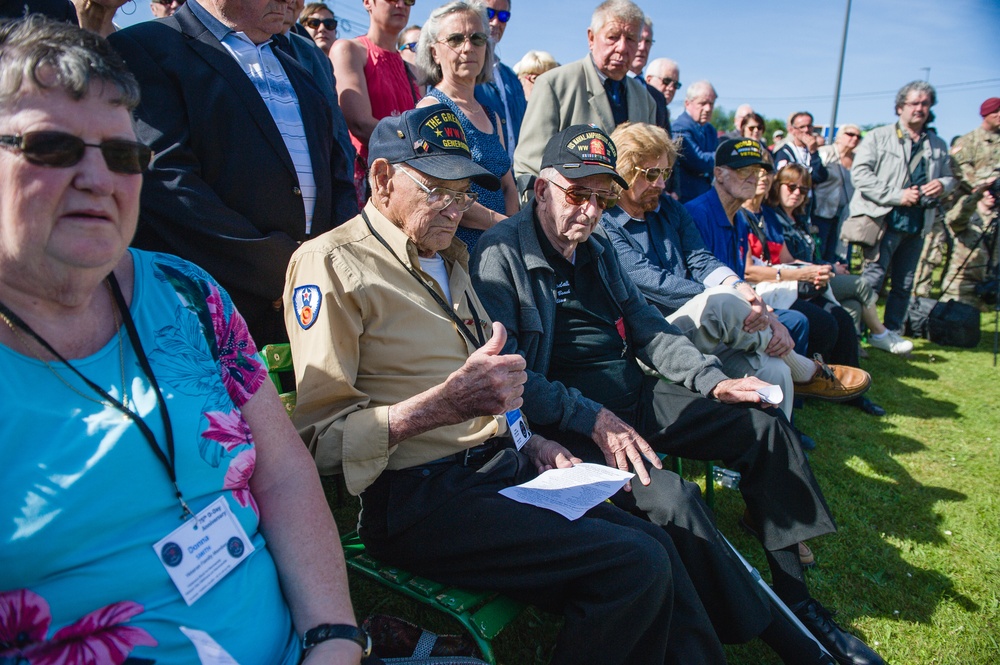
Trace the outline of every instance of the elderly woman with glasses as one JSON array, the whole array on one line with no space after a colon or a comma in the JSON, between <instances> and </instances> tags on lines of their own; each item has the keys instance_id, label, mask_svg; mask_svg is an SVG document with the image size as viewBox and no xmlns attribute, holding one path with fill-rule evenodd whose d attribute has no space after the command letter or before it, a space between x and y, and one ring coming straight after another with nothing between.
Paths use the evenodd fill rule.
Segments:
<instances>
[{"instance_id":1,"label":"elderly woman with glasses","mask_svg":"<svg viewBox=\"0 0 1000 665\"><path fill-rule=\"evenodd\" d=\"M841 126L838 130L833 144L821 146L818 151L820 158L828 173L828 178L814 187L815 204L811 222L817 227L821 253L823 260L831 263L842 260L837 253L840 224L847 217L849 204L854 192L850 173L855 152L861 142L861 129L856 125L849 124Z\"/></svg>"},{"instance_id":2,"label":"elderly woman with glasses","mask_svg":"<svg viewBox=\"0 0 1000 665\"><path fill-rule=\"evenodd\" d=\"M492 79L493 45L485 6L475 1L456 0L434 10L422 28L417 50L418 66L425 72L429 86L428 95L418 106L426 106L443 102L454 113L464 132L474 161L500 179L501 189L496 191L487 190L473 183L471 190L478 195L478 203L465 213L456 234L472 251L483 232L519 210L519 200L511 169L512 163L504 143L499 115L494 109L484 106L475 97L475 85Z\"/></svg>"},{"instance_id":3,"label":"elderly woman with glasses","mask_svg":"<svg viewBox=\"0 0 1000 665\"><path fill-rule=\"evenodd\" d=\"M298 17L298 23L304 27L317 46L328 56L333 45L337 38L337 32L338 22L334 14L324 2L310 2L304 6Z\"/></svg>"},{"instance_id":4,"label":"elderly woman with glasses","mask_svg":"<svg viewBox=\"0 0 1000 665\"><path fill-rule=\"evenodd\" d=\"M316 470L266 376L244 322L227 295L205 271L176 257L128 249L137 225L142 174L152 158L149 148L136 141L130 112L139 104L139 85L104 39L73 26L31 16L0 25L0 359L5 370L0 399L7 408L0 427L0 543L0 662L189 664L210 653L244 664L358 663L368 638L355 625L336 526L325 503ZM303 643L318 640L323 624L338 624L336 635L303 655Z\"/></svg>"},{"instance_id":5,"label":"elderly woman with glasses","mask_svg":"<svg viewBox=\"0 0 1000 665\"><path fill-rule=\"evenodd\" d=\"M354 176L359 208L363 208L368 198L367 167L368 157L368 142L372 132L380 119L414 108L422 96L420 86L397 50L397 37L407 26L411 9L416 0L363 0L363 4L370 17L370 25L366 34L354 39L336 40L330 50L330 56L337 79L338 100L346 120L357 155Z\"/></svg>"}]
</instances>

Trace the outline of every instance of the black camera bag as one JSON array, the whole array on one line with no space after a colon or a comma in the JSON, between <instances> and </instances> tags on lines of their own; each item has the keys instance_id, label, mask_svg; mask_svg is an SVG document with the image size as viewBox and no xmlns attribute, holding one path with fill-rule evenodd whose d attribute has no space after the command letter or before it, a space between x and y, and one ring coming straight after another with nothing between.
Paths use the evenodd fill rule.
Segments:
<instances>
[{"instance_id":1,"label":"black camera bag","mask_svg":"<svg viewBox=\"0 0 1000 665\"><path fill-rule=\"evenodd\" d=\"M979 343L981 334L979 310L970 305L952 300L943 303L939 302L931 311L928 323L928 333L931 341L942 346L952 346L964 348L976 347Z\"/></svg>"}]
</instances>

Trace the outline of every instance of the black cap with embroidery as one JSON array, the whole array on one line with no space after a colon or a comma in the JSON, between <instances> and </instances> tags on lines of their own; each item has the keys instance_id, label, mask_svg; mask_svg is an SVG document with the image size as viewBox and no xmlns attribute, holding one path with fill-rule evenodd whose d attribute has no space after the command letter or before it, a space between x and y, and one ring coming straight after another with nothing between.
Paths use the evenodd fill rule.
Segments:
<instances>
[{"instance_id":1,"label":"black cap with embroidery","mask_svg":"<svg viewBox=\"0 0 1000 665\"><path fill-rule=\"evenodd\" d=\"M773 171L773 165L764 158L765 147L757 140L746 138L725 140L717 149L715 159L715 166L737 169L747 166L760 166L769 172Z\"/></svg>"},{"instance_id":2,"label":"black cap with embroidery","mask_svg":"<svg viewBox=\"0 0 1000 665\"><path fill-rule=\"evenodd\" d=\"M611 175L618 184L627 189L629 183L616 172L617 150L609 136L600 128L595 125L571 125L555 135L547 143L542 158L541 169L552 167L569 180L594 175Z\"/></svg>"},{"instance_id":3,"label":"black cap with embroidery","mask_svg":"<svg viewBox=\"0 0 1000 665\"><path fill-rule=\"evenodd\" d=\"M500 179L473 161L465 134L455 114L444 103L406 111L397 116L388 116L379 121L370 138L368 163L369 168L376 159L382 158L394 164L404 163L429 176L443 180L459 180L467 178L486 189L497 190L500 186Z\"/></svg>"}]
</instances>

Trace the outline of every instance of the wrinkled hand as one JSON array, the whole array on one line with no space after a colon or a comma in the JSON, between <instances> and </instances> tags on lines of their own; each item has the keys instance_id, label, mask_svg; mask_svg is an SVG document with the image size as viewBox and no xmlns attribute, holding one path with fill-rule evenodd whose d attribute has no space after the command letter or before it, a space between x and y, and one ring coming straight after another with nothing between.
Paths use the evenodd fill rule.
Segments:
<instances>
[{"instance_id":1,"label":"wrinkled hand","mask_svg":"<svg viewBox=\"0 0 1000 665\"><path fill-rule=\"evenodd\" d=\"M582 462L580 458L573 456L571 452L560 444L536 434L531 437L520 450L532 460L539 474L554 468L570 468Z\"/></svg>"},{"instance_id":2,"label":"wrinkled hand","mask_svg":"<svg viewBox=\"0 0 1000 665\"><path fill-rule=\"evenodd\" d=\"M657 468L662 470L662 464L655 452L643 438L630 426L607 409L603 407L598 413L591 437L601 450L608 465L629 472L629 463L643 485L649 485L650 479L643 458L647 460ZM626 491L631 491L631 482L625 485Z\"/></svg>"},{"instance_id":3,"label":"wrinkled hand","mask_svg":"<svg viewBox=\"0 0 1000 665\"><path fill-rule=\"evenodd\" d=\"M715 386L710 395L722 402L727 404L748 403L762 403L762 397L755 391L769 385L756 377L747 377L740 379L726 379ZM776 405L763 403L765 407L772 407Z\"/></svg>"},{"instance_id":4,"label":"wrinkled hand","mask_svg":"<svg viewBox=\"0 0 1000 665\"><path fill-rule=\"evenodd\" d=\"M784 357L794 349L794 342L787 328L778 320L777 316L772 316L770 326L772 330L772 337L765 350L766 354L772 357Z\"/></svg>"},{"instance_id":5,"label":"wrinkled hand","mask_svg":"<svg viewBox=\"0 0 1000 665\"><path fill-rule=\"evenodd\" d=\"M816 151L819 145L819 138L811 132L800 132L799 137L808 151L812 153Z\"/></svg>"},{"instance_id":6,"label":"wrinkled hand","mask_svg":"<svg viewBox=\"0 0 1000 665\"><path fill-rule=\"evenodd\" d=\"M900 200L900 206L906 207L915 205L919 201L920 195L920 188L917 186L913 186L903 190Z\"/></svg>"},{"instance_id":7,"label":"wrinkled hand","mask_svg":"<svg viewBox=\"0 0 1000 665\"><path fill-rule=\"evenodd\" d=\"M944 193L944 186L939 180L935 179L919 188L919 191L924 195L928 197L937 198Z\"/></svg>"},{"instance_id":8,"label":"wrinkled hand","mask_svg":"<svg viewBox=\"0 0 1000 665\"><path fill-rule=\"evenodd\" d=\"M463 366L451 374L444 383L444 401L454 413L456 423L480 416L501 414L520 407L523 402L521 397L527 376L525 371L526 363L523 357L517 354L500 355L507 338L506 331L502 324L494 321L492 335L485 345L471 354Z\"/></svg>"},{"instance_id":9,"label":"wrinkled hand","mask_svg":"<svg viewBox=\"0 0 1000 665\"><path fill-rule=\"evenodd\" d=\"M833 264L833 268L835 275L847 275L851 273L848 267L839 261Z\"/></svg>"},{"instance_id":10,"label":"wrinkled hand","mask_svg":"<svg viewBox=\"0 0 1000 665\"><path fill-rule=\"evenodd\" d=\"M743 326L744 331L750 333L755 333L766 329L769 325L769 315L765 304L750 284L746 282L744 282L735 287L737 291L751 306L751 310L748 316L744 319Z\"/></svg>"}]
</instances>

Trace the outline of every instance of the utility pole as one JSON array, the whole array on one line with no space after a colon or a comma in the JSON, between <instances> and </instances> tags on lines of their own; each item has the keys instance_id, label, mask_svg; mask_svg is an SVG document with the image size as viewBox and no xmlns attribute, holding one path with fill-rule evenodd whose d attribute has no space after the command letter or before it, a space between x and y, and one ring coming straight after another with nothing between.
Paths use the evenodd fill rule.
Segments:
<instances>
[{"instance_id":1,"label":"utility pole","mask_svg":"<svg viewBox=\"0 0 1000 665\"><path fill-rule=\"evenodd\" d=\"M835 137L837 116L842 79L848 32L851 7L851 0L847 0L842 39L842 43L835 88L829 132L828 142L832 144Z\"/></svg>"},{"instance_id":2,"label":"utility pole","mask_svg":"<svg viewBox=\"0 0 1000 665\"><path fill-rule=\"evenodd\" d=\"M924 73L924 79L922 79L926 82L929 82L929 73L931 69L930 67L922 67L921 69Z\"/></svg>"}]
</instances>

